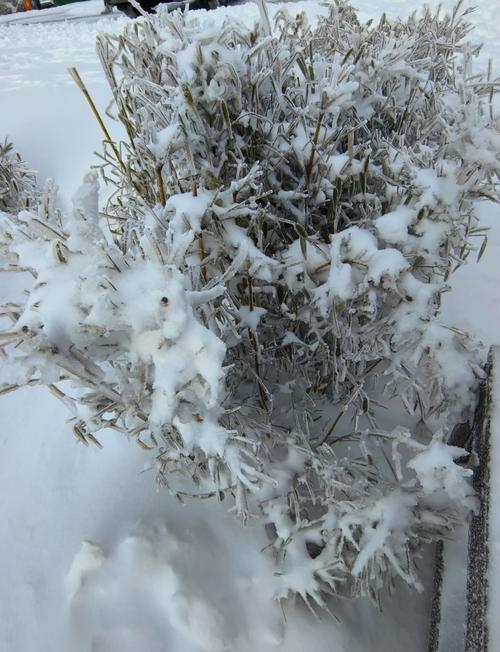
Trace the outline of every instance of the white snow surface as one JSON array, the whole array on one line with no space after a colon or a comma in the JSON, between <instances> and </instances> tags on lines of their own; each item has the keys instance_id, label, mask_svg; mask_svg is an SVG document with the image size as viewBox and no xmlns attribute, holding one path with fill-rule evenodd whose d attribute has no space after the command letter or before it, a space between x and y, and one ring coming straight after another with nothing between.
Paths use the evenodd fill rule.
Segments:
<instances>
[{"instance_id":1,"label":"white snow surface","mask_svg":"<svg viewBox=\"0 0 500 652\"><path fill-rule=\"evenodd\" d=\"M271 560L260 550L268 544L261 526L243 528L228 513L223 502L186 500L182 506L165 491L156 492L149 454L111 430L102 440L103 450L84 447L73 438L65 409L45 389L26 389L0 398L0 493L3 499L0 532L0 652L198 652L204 650L242 652L277 650L297 652L312 648L319 652L419 652L425 648L430 584L427 576L423 598L401 587L395 599L386 601L381 615L365 599L354 603L332 602L335 619L325 614L316 621L301 603L279 605L271 600ZM89 0L72 6L0 18L0 138L9 136L27 161L38 170L40 179L55 177L65 199L71 198L100 148L101 135L84 99L66 70L76 65L103 115L110 98L95 52L94 39L98 31L120 31L128 19L116 14L101 16L102 0ZM480 263L465 266L452 279L453 290L444 299L444 319L474 333L486 344L500 344L499 270L500 238L497 207L483 202L480 211L482 224L490 227L488 247ZM486 42L482 57L500 63L500 0L478 0L471 19L478 29L472 38ZM420 0L353 0L363 19L406 14L421 7ZM212 11L211 18L233 13L241 20L253 22L259 14L254 4ZM287 4L291 11L305 10L312 21L324 10L315 1ZM0 279L0 296L4 298L23 283L18 279ZM397 224L389 216L380 226L397 239ZM113 137L121 135L120 125L107 120ZM454 4L447 0L442 3L446 10Z\"/></svg>"}]
</instances>

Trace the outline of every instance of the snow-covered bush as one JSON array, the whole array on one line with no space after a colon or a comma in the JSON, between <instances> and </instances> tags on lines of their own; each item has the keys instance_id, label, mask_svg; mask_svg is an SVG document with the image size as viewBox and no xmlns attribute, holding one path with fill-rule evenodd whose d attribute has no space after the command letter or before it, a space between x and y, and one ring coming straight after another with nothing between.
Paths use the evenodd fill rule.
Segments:
<instances>
[{"instance_id":1,"label":"snow-covered bush","mask_svg":"<svg viewBox=\"0 0 500 652\"><path fill-rule=\"evenodd\" d=\"M36 279L26 304L10 309L14 325L2 338L12 353L8 388L34 381L46 384L74 411L74 432L80 441L99 443L111 426L155 451L160 480L175 492L231 498L240 516L259 516L268 527L277 561L276 596L295 593L324 605L323 592L373 595L397 576L418 587L413 558L420 543L444 536L473 507L467 469L455 463L465 452L445 444L450 426L468 416L481 370L477 348L464 333L440 323L440 298L450 273L466 260L480 231L474 212L475 200L495 193L493 181L499 170L500 139L491 108L492 83L470 72L474 49L463 43L468 28L459 13L441 19L429 13L403 22L361 25L349 5L338 2L316 30L279 12L273 32L263 4L260 23L251 28L229 19L200 30L194 15L160 10L159 15L130 25L124 35L99 37L98 50L130 141L120 147L107 141L102 175L117 188L104 213L99 214L97 174L88 174L69 215L50 210L43 221L27 211L2 222L8 262L31 269ZM175 472L183 473L198 489L180 485ZM403 423L398 406L403 405L412 416Z\"/></svg>"},{"instance_id":2,"label":"snow-covered bush","mask_svg":"<svg viewBox=\"0 0 500 652\"><path fill-rule=\"evenodd\" d=\"M36 203L36 180L35 173L28 169L26 165L18 153L14 151L12 144L6 140L2 146L0 143L0 211L15 213L22 209L32 206Z\"/></svg>"},{"instance_id":3,"label":"snow-covered bush","mask_svg":"<svg viewBox=\"0 0 500 652\"><path fill-rule=\"evenodd\" d=\"M20 0L0 0L0 15L10 14L12 13L25 11L24 3Z\"/></svg>"}]
</instances>

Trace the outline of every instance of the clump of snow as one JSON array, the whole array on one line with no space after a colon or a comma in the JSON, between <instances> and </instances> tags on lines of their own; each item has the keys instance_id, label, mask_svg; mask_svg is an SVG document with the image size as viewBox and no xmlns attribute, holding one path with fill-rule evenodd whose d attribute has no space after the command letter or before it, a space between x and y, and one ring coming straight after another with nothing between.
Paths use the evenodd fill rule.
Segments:
<instances>
[{"instance_id":1,"label":"clump of snow","mask_svg":"<svg viewBox=\"0 0 500 652\"><path fill-rule=\"evenodd\" d=\"M103 564L106 558L102 549L97 545L87 541L83 541L80 550L74 559L66 579L66 589L68 597L70 601L82 590L88 575L100 568Z\"/></svg>"},{"instance_id":2,"label":"clump of snow","mask_svg":"<svg viewBox=\"0 0 500 652\"><path fill-rule=\"evenodd\" d=\"M388 213L376 219L375 226L380 237L388 244L406 244L409 235L408 228L415 218L415 210L405 206L399 206L397 210Z\"/></svg>"},{"instance_id":3,"label":"clump of snow","mask_svg":"<svg viewBox=\"0 0 500 652\"><path fill-rule=\"evenodd\" d=\"M256 331L262 318L266 314L267 310L265 308L249 306L240 306L238 310L238 316L240 317L241 323L249 327L251 330Z\"/></svg>"},{"instance_id":4,"label":"clump of snow","mask_svg":"<svg viewBox=\"0 0 500 652\"><path fill-rule=\"evenodd\" d=\"M408 464L415 472L424 492L429 495L444 490L450 498L463 500L470 497L470 489L464 478L472 477L472 469L467 469L455 464L455 460L467 455L467 452L460 448L448 445L436 438L427 449L413 458Z\"/></svg>"}]
</instances>

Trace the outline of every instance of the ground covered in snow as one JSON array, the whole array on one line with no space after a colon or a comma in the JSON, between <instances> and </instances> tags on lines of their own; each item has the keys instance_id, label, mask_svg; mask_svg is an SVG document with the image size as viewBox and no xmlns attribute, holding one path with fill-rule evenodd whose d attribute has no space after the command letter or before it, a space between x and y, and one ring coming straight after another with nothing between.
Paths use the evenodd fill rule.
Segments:
<instances>
[{"instance_id":1,"label":"ground covered in snow","mask_svg":"<svg viewBox=\"0 0 500 652\"><path fill-rule=\"evenodd\" d=\"M0 398L0 491L3 509L0 524L0 650L8 652L119 651L170 652L283 650L298 652L313 646L318 652L417 651L425 650L430 581L422 598L401 588L395 601L384 601L385 612L379 615L367 601L332 604L335 618L325 615L316 621L301 604L280 606L271 601L269 559L259 551L267 544L260 526L243 528L227 514L224 504L188 501L182 506L165 492L156 492L148 454L115 433L108 434L102 451L79 445L72 436L63 407L43 389L26 389ZM67 72L69 66L77 67L103 115L110 96L95 53L94 40L97 31L119 31L128 19L118 14L100 16L101 0L90 0L71 7L0 19L0 138L8 136L42 179L55 177L64 198L70 199L100 148L101 135L84 99ZM472 264L456 273L444 306L446 319L476 334L485 344L500 343L499 269L500 233L497 210L489 203L481 207L481 222L490 227L489 246L479 265ZM500 1L478 0L478 10L470 17L478 29L473 38L485 41L483 60L491 57L500 64L500 25L496 22ZM417 0L357 0L363 20L383 13L403 15L421 6ZM248 4L212 12L212 17L234 12L244 21L255 21L257 8ZM293 11L304 10L314 20L322 11L314 1L289 4ZM120 136L119 125L108 120L112 135ZM1 298L12 288L0 280Z\"/></svg>"}]
</instances>

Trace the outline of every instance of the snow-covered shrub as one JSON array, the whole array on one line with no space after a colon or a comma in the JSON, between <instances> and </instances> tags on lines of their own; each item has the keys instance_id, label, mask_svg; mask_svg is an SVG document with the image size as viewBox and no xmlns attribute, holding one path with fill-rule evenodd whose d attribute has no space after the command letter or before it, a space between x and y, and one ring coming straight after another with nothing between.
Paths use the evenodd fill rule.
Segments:
<instances>
[{"instance_id":1,"label":"snow-covered shrub","mask_svg":"<svg viewBox=\"0 0 500 652\"><path fill-rule=\"evenodd\" d=\"M36 180L35 173L28 169L26 165L19 155L13 148L12 144L6 140L2 146L0 143L0 211L15 213L22 209L32 206L36 203Z\"/></svg>"},{"instance_id":2,"label":"snow-covered shrub","mask_svg":"<svg viewBox=\"0 0 500 652\"><path fill-rule=\"evenodd\" d=\"M10 386L32 382L47 383L74 413L74 432L80 441L99 443L96 433L111 426L155 451L161 481L182 497L175 471L200 487L187 492L232 498L238 514L258 516L267 524L278 566L276 596L298 593L323 605L323 592L376 594L397 575L418 588L413 558L420 543L441 537L474 506L466 469L455 463L465 452L445 444L448 428L468 415L481 369L479 355L469 337L439 320L440 297L451 272L466 260L479 229L473 208L477 198L494 194L493 180L499 169L500 138L490 104L491 84L470 72L473 49L462 43L468 28L459 14L441 19L428 13L404 22L361 25L350 6L337 2L316 30L279 12L273 32L263 4L260 23L251 29L233 20L199 26L195 16L166 12L130 25L123 36L100 36L98 50L130 141L120 147L107 142L102 176L117 187L103 216L99 212L96 174L88 175L68 215L49 211L43 222L27 211L2 224L10 262L31 269L36 279L26 304L11 310L14 326L2 337L12 350ZM410 431L419 420L427 426L427 436ZM404 425L397 409L402 404L412 416ZM76 393L58 382L68 379L79 389Z\"/></svg>"},{"instance_id":3,"label":"snow-covered shrub","mask_svg":"<svg viewBox=\"0 0 500 652\"><path fill-rule=\"evenodd\" d=\"M24 3L20 0L0 0L0 15L10 14L12 13L25 11Z\"/></svg>"}]
</instances>

